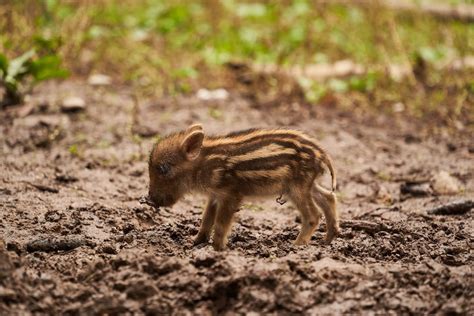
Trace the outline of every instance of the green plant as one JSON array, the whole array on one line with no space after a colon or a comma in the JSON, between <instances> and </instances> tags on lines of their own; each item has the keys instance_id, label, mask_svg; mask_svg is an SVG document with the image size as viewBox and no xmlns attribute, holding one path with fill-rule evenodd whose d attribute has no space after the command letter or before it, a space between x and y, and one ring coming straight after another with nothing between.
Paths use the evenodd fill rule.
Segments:
<instances>
[{"instance_id":1,"label":"green plant","mask_svg":"<svg viewBox=\"0 0 474 316\"><path fill-rule=\"evenodd\" d=\"M35 50L31 49L18 57L9 61L5 54L0 54L0 85L4 86L5 90L4 98L0 102L2 106L20 103L24 92L29 90L36 84L41 81L54 78L62 78L67 77L68 71L61 68L61 61L58 56L52 54L35 58L36 54Z\"/></svg>"},{"instance_id":2,"label":"green plant","mask_svg":"<svg viewBox=\"0 0 474 316\"><path fill-rule=\"evenodd\" d=\"M120 1L112 0L91 1L25 0L0 3L0 51L11 58L34 47L38 56L59 55L68 69L79 77L92 72L107 73L123 83L137 84L142 94L155 97L189 94L201 87L216 89L227 85L227 73L223 65L229 62L283 69L322 63L331 64L344 59L363 65L368 73L340 78L328 78L321 81L309 78L298 80L303 90L306 100L312 103L325 102L344 102L351 107L355 105L390 112L394 103L404 103L407 114L422 116L436 113L451 123L457 118L472 117L472 69L442 71L438 67L474 55L474 29L471 23L449 19L441 20L432 15L418 12L395 11L379 5L374 6L356 5L357 1L335 2L327 1L317 7L311 0L277 1L248 1L226 0L219 1L149 0ZM406 67L416 77L406 80L389 76L392 70L403 72ZM210 115L218 119L223 114L212 110ZM165 112L160 119L165 122L171 114ZM6 59L3 55L2 64L5 70ZM416 80L423 82L424 88L417 84ZM444 95L435 91L444 90ZM449 102L454 97L459 101Z\"/></svg>"},{"instance_id":3,"label":"green plant","mask_svg":"<svg viewBox=\"0 0 474 316\"><path fill-rule=\"evenodd\" d=\"M222 111L216 108L209 108L209 115L213 118L217 120L222 118L223 114Z\"/></svg>"},{"instance_id":4,"label":"green plant","mask_svg":"<svg viewBox=\"0 0 474 316\"><path fill-rule=\"evenodd\" d=\"M78 157L80 153L79 154L79 149L77 144L72 144L74 145L69 146L68 150L71 155L74 156Z\"/></svg>"}]
</instances>

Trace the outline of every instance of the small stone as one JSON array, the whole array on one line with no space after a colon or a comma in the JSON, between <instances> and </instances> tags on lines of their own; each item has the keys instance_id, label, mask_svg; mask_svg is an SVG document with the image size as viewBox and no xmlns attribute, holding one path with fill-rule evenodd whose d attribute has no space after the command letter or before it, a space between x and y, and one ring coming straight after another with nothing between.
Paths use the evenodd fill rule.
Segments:
<instances>
[{"instance_id":1,"label":"small stone","mask_svg":"<svg viewBox=\"0 0 474 316\"><path fill-rule=\"evenodd\" d=\"M93 86L106 86L111 84L111 77L108 76L103 74L94 74L88 77L88 84L92 85Z\"/></svg>"},{"instance_id":2,"label":"small stone","mask_svg":"<svg viewBox=\"0 0 474 316\"><path fill-rule=\"evenodd\" d=\"M12 251L18 254L18 255L21 254L22 251L21 246L18 242L12 241L11 241L6 244L6 250L8 251Z\"/></svg>"},{"instance_id":3,"label":"small stone","mask_svg":"<svg viewBox=\"0 0 474 316\"><path fill-rule=\"evenodd\" d=\"M85 110L86 106L85 100L79 97L72 96L74 97L68 97L64 99L61 105L61 110L68 113L77 112Z\"/></svg>"},{"instance_id":4,"label":"small stone","mask_svg":"<svg viewBox=\"0 0 474 316\"><path fill-rule=\"evenodd\" d=\"M401 184L400 189L400 193L403 195L418 196L427 196L432 195L432 189L429 183L408 183L406 182Z\"/></svg>"},{"instance_id":5,"label":"small stone","mask_svg":"<svg viewBox=\"0 0 474 316\"><path fill-rule=\"evenodd\" d=\"M101 250L102 253L111 254L115 254L113 255L117 254L117 250L111 245L103 245L100 250Z\"/></svg>"},{"instance_id":6,"label":"small stone","mask_svg":"<svg viewBox=\"0 0 474 316\"><path fill-rule=\"evenodd\" d=\"M405 110L405 106L402 102L398 102L394 104L393 103L392 109L393 107L393 112L398 113L403 112Z\"/></svg>"},{"instance_id":7,"label":"small stone","mask_svg":"<svg viewBox=\"0 0 474 316\"><path fill-rule=\"evenodd\" d=\"M210 100L224 100L228 98L229 94L227 90L223 89L210 90L206 89L199 89L196 94L197 98L207 101Z\"/></svg>"},{"instance_id":8,"label":"small stone","mask_svg":"<svg viewBox=\"0 0 474 316\"><path fill-rule=\"evenodd\" d=\"M131 234L128 234L123 237L123 241L130 244L131 243L133 242L134 238L135 237Z\"/></svg>"},{"instance_id":9,"label":"small stone","mask_svg":"<svg viewBox=\"0 0 474 316\"><path fill-rule=\"evenodd\" d=\"M127 234L135 229L135 227L132 223L128 223L123 226L122 230L124 234Z\"/></svg>"},{"instance_id":10,"label":"small stone","mask_svg":"<svg viewBox=\"0 0 474 316\"><path fill-rule=\"evenodd\" d=\"M46 221L53 222L58 222L61 218L62 217L60 213L54 210L48 210L45 214L45 216L44 217Z\"/></svg>"},{"instance_id":11,"label":"small stone","mask_svg":"<svg viewBox=\"0 0 474 316\"><path fill-rule=\"evenodd\" d=\"M451 176L448 172L444 171L440 171L440 172L433 176L431 185L436 194L455 194L459 192L460 190L459 182L455 177Z\"/></svg>"}]
</instances>

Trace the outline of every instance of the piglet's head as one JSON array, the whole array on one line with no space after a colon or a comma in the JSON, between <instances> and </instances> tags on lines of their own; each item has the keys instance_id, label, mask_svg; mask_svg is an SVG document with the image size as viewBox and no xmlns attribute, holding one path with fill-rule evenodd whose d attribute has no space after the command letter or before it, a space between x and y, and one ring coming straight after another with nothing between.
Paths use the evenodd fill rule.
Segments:
<instances>
[{"instance_id":1,"label":"piglet's head","mask_svg":"<svg viewBox=\"0 0 474 316\"><path fill-rule=\"evenodd\" d=\"M188 191L191 184L193 171L197 165L201 151L204 135L201 125L196 124L189 127L186 131L170 135L159 141L154 145L150 155L149 164L149 177L150 179L148 200L156 207L163 206L172 206Z\"/></svg>"}]
</instances>

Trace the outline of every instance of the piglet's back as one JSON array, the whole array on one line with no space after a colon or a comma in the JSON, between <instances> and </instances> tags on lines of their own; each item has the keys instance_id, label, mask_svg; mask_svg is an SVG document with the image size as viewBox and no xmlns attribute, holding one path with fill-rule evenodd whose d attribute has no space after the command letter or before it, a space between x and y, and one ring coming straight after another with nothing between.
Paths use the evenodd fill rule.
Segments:
<instances>
[{"instance_id":1,"label":"piglet's back","mask_svg":"<svg viewBox=\"0 0 474 316\"><path fill-rule=\"evenodd\" d=\"M287 190L286 186L298 181L311 181L324 172L323 164L330 163L329 158L323 149L318 145L314 139L299 131L287 129L251 129L232 133L224 136L211 136L204 139L202 150L203 166L200 177L211 188L233 188L243 195L273 194Z\"/></svg>"}]
</instances>

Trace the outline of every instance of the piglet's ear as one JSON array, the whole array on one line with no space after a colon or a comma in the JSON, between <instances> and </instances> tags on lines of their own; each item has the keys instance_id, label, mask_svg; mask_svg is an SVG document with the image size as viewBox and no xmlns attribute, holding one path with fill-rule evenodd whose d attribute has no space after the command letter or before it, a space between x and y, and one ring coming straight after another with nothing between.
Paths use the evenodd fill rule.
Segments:
<instances>
[{"instance_id":1,"label":"piglet's ear","mask_svg":"<svg viewBox=\"0 0 474 316\"><path fill-rule=\"evenodd\" d=\"M194 131L200 131L198 130L202 131L203 129L201 124L192 124L194 125L190 125L186 131L186 134L189 134Z\"/></svg>"},{"instance_id":2,"label":"piglet's ear","mask_svg":"<svg viewBox=\"0 0 474 316\"><path fill-rule=\"evenodd\" d=\"M186 136L181 145L181 149L185 155L188 160L194 160L199 156L201 149L204 137L204 134L201 130L192 131L192 132Z\"/></svg>"}]
</instances>

